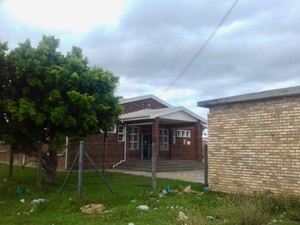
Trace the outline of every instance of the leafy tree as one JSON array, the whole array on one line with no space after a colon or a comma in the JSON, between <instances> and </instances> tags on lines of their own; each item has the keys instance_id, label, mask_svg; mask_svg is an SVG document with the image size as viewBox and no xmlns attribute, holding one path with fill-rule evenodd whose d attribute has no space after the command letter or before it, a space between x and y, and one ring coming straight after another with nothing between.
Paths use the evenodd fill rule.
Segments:
<instances>
[{"instance_id":1,"label":"leafy tree","mask_svg":"<svg viewBox=\"0 0 300 225\"><path fill-rule=\"evenodd\" d=\"M84 57L81 49L77 47L73 47L71 51L66 56L57 51L59 44L59 40L52 36L44 36L36 48L31 47L31 42L27 40L16 48L9 52L6 57L9 86L6 90L8 94L3 106L7 124L11 131L6 139L14 146L16 150L24 152L27 154L37 154L38 143L48 144L49 148L43 155L43 167L47 174L47 182L51 184L55 183L55 178L57 163L57 149L61 141L65 136L78 137L82 137L99 132L99 129L105 130L121 112L121 108L118 103L120 99L115 95L115 91L118 84L118 78L109 72L97 67L92 68L88 66L88 60Z\"/></svg>"},{"instance_id":2,"label":"leafy tree","mask_svg":"<svg viewBox=\"0 0 300 225\"><path fill-rule=\"evenodd\" d=\"M7 84L7 72L6 53L7 49L8 51L7 44L8 43L1 43L0 41L0 141L3 140L3 136L4 130L6 124L5 120L4 107L4 99L6 98L5 95L5 91Z\"/></svg>"}]
</instances>

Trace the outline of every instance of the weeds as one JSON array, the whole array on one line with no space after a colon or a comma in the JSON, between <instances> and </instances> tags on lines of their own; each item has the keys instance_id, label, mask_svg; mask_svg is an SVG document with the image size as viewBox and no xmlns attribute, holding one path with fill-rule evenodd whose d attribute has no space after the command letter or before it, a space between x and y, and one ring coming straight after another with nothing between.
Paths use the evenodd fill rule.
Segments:
<instances>
[{"instance_id":1,"label":"weeds","mask_svg":"<svg viewBox=\"0 0 300 225\"><path fill-rule=\"evenodd\" d=\"M132 223L136 225L258 225L274 225L275 223L287 225L297 225L300 218L300 197L292 196L274 196L270 193L255 194L251 196L239 194L226 194L211 192L206 192L201 195L184 193L183 188L191 184L193 190L202 191L201 184L162 179L158 179L158 190L162 190L166 185L170 186L172 191L163 197L151 191L151 178L141 177L115 173L107 173L106 178L116 193L113 196L101 182L95 173L85 172L84 189L84 198L79 200L77 196L76 177L72 178L62 193L58 193L60 185L53 187L44 186L42 190L35 190L35 170L31 168L22 169L15 167L15 179L7 182L4 175L8 167L0 164L0 212L1 224L21 224L37 224L41 225L56 224L85 224L94 225L98 224L119 225ZM92 203L103 203L107 210L103 215L83 215L80 211L80 207ZM32 205L31 201L42 197L46 201L39 205ZM149 211L141 211L136 208L144 204L149 206ZM24 189L25 193L21 195L16 195L17 187ZM58 173L58 180L63 181L66 175L65 173ZM178 220L178 216L181 211L185 215L184 220ZM19 202L24 198L24 203Z\"/></svg>"}]
</instances>

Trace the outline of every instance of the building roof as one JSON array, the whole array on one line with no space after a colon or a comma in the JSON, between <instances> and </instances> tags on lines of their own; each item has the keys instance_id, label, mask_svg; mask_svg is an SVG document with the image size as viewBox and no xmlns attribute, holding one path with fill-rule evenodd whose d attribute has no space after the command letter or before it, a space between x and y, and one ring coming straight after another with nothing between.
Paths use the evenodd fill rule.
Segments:
<instances>
[{"instance_id":1,"label":"building roof","mask_svg":"<svg viewBox=\"0 0 300 225\"><path fill-rule=\"evenodd\" d=\"M127 103L129 103L142 100L149 99L153 99L162 104L166 106L167 107L173 107L173 106L159 98L151 94L147 95L146 95L130 98L126 99L122 99L120 102L121 105Z\"/></svg>"},{"instance_id":2,"label":"building roof","mask_svg":"<svg viewBox=\"0 0 300 225\"><path fill-rule=\"evenodd\" d=\"M294 87L284 88L265 91L253 93L228 97L215 99L203 101L200 101L197 103L198 107L202 107L209 108L215 106L227 104L245 102L262 100L278 98L283 97L293 96L300 95L300 86L296 86Z\"/></svg>"},{"instance_id":3,"label":"building roof","mask_svg":"<svg viewBox=\"0 0 300 225\"><path fill-rule=\"evenodd\" d=\"M159 118L166 121L181 122L195 122L199 121L205 126L207 122L206 119L203 118L192 112L184 107L170 107L172 108L151 109L146 109L129 113L118 116L120 117L118 118L124 122L142 120Z\"/></svg>"}]
</instances>

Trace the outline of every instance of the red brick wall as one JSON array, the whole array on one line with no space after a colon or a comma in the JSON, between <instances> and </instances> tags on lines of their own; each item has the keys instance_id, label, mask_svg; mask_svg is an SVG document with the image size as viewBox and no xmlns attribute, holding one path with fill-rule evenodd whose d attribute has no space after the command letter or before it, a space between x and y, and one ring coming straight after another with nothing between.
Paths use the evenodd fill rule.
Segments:
<instances>
[{"instance_id":1,"label":"red brick wall","mask_svg":"<svg viewBox=\"0 0 300 225\"><path fill-rule=\"evenodd\" d=\"M197 160L202 161L202 144L201 140L202 130L200 134L199 134L200 132L196 132L196 129L193 127L190 128L178 128L175 130L187 130L191 131L191 137L189 138L185 138L179 137L178 138L176 134L176 144L173 144L173 132L170 136L171 140L172 139L170 143L171 159L176 160ZM201 136L200 137L198 136L198 140L195 139L195 135L199 135Z\"/></svg>"},{"instance_id":2,"label":"red brick wall","mask_svg":"<svg viewBox=\"0 0 300 225\"><path fill-rule=\"evenodd\" d=\"M121 104L124 108L124 113L128 113L141 110L144 109L148 109L146 108L153 109L166 108L168 107L164 105L159 102L158 102L153 99L146 99L142 100L128 103Z\"/></svg>"}]
</instances>

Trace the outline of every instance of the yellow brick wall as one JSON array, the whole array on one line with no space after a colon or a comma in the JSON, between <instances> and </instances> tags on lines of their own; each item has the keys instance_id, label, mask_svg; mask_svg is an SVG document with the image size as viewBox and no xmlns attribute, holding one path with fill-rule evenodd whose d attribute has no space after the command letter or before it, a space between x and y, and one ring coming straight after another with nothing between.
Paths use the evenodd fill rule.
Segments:
<instances>
[{"instance_id":1,"label":"yellow brick wall","mask_svg":"<svg viewBox=\"0 0 300 225\"><path fill-rule=\"evenodd\" d=\"M268 190L276 194L283 193L288 194L300 194L300 97L286 97L281 99L242 103L237 103L220 106L212 107L208 116L208 127L209 131L208 146L209 182L211 190L237 193L242 192L247 193L251 193L255 191L262 192Z\"/></svg>"}]
</instances>

